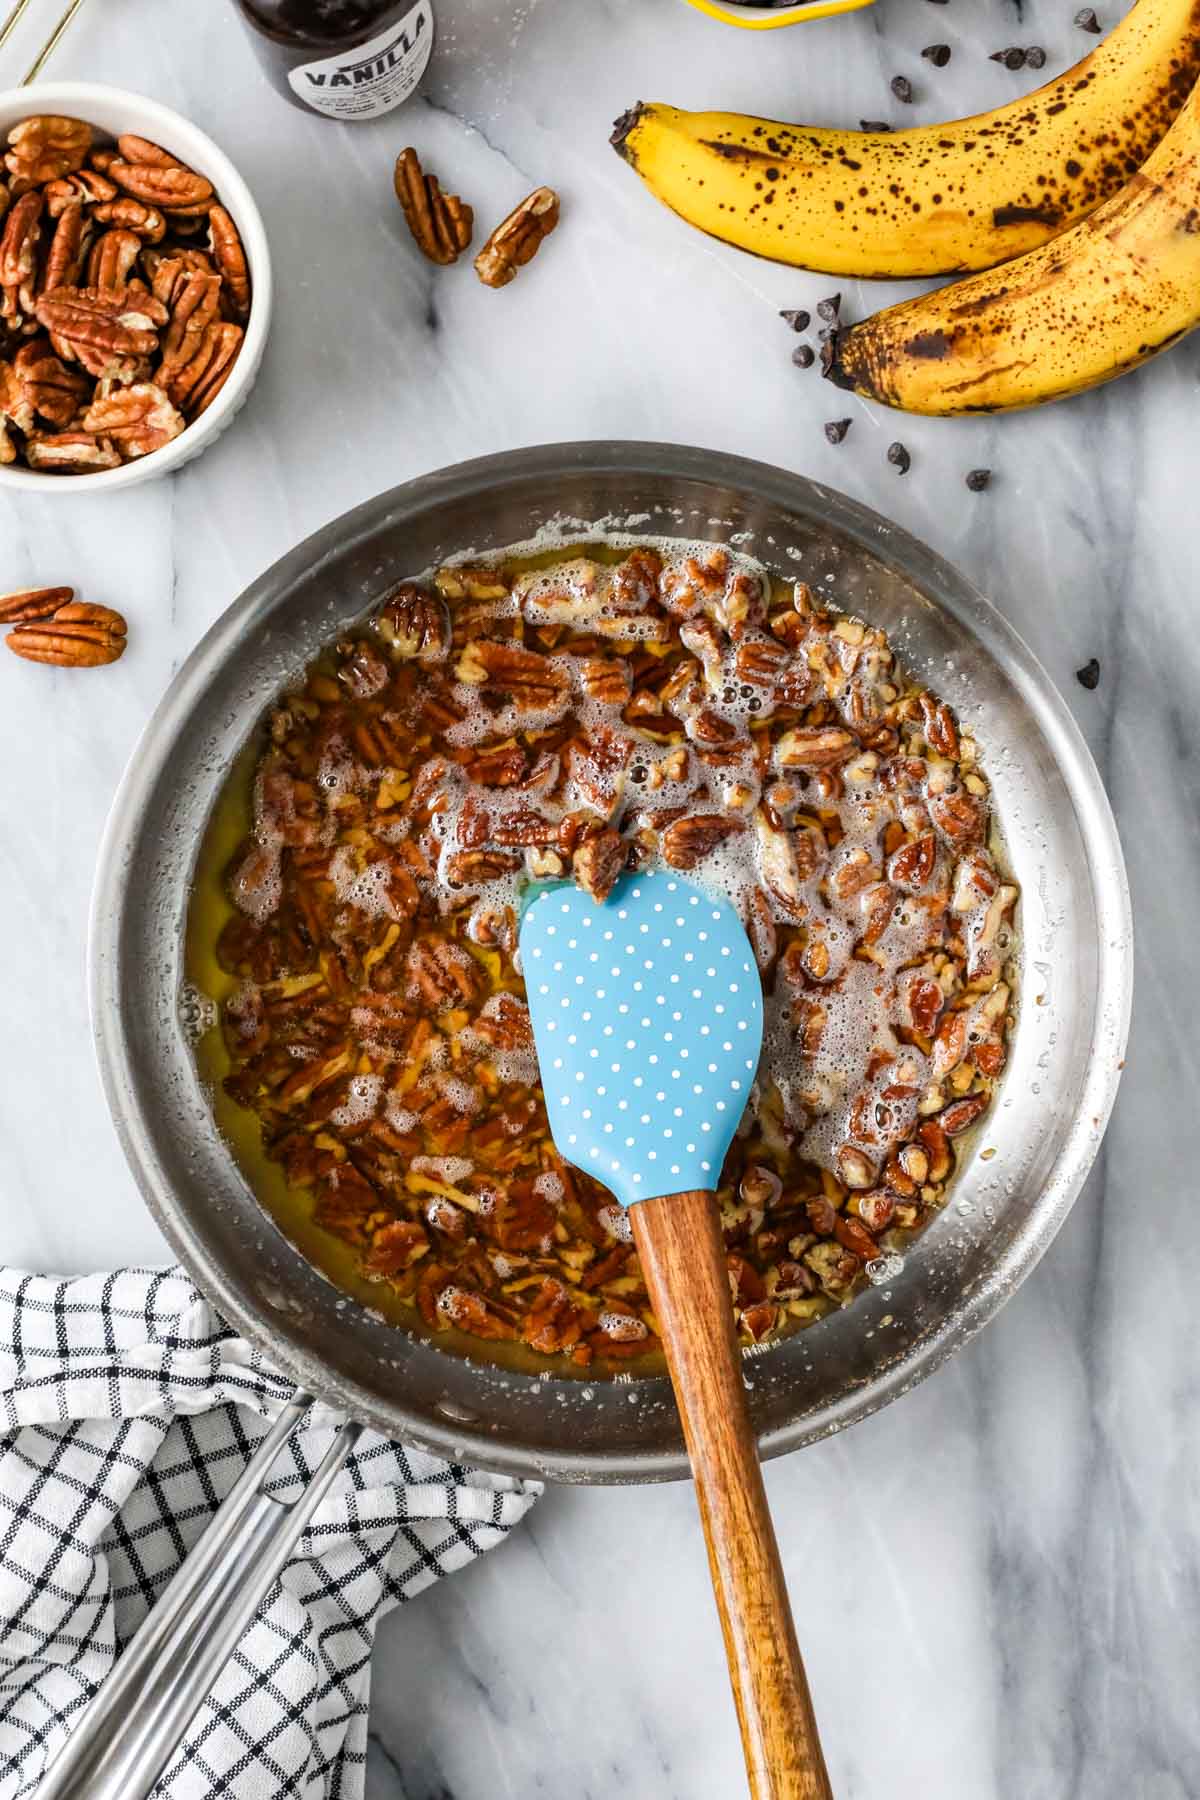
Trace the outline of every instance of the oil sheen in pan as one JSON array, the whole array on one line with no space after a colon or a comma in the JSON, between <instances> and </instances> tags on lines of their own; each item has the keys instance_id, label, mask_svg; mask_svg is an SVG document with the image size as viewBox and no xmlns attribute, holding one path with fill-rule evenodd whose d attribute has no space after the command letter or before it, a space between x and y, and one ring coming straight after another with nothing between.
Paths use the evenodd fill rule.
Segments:
<instances>
[{"instance_id":1,"label":"oil sheen in pan","mask_svg":"<svg viewBox=\"0 0 1200 1800\"><path fill-rule=\"evenodd\" d=\"M237 846L249 831L251 768L263 741L259 733L232 770L206 832L189 909L187 947L189 1032L219 1125L258 1197L298 1249L342 1290L394 1324L427 1335L414 1307L400 1300L386 1284L368 1281L359 1273L357 1253L342 1240L313 1223L309 1196L285 1182L281 1168L263 1153L256 1117L228 1097L221 1083L231 1067L219 1030L215 1030L215 1005L238 984L218 966L211 948L232 909L221 876ZM527 574L568 563L582 553L594 560L615 561L632 546L656 541L647 534L611 533L606 542L569 546L532 541L488 558ZM891 1233L891 1245L867 1268L868 1278L878 1286L896 1278L903 1269L902 1249L913 1233ZM692 878L732 895L740 873L718 855L694 871ZM488 1344L486 1355L518 1366L544 1370L545 1361L513 1346ZM712 550L710 542L669 539L656 542L662 553L673 561ZM453 1333L437 1333L437 1345L481 1354L480 1341ZM1005 949L1005 977L1011 986L1017 970L1015 935ZM989 845L1004 875L1004 860L994 814ZM776 602L790 602L790 584L777 577L774 582ZM761 565L735 550L736 564L749 572L761 572ZM959 1167L970 1154L970 1141L959 1140ZM836 599L823 593L822 604L836 611ZM594 1366L586 1378L595 1379L602 1371ZM776 1030L776 1051L786 1047Z\"/></svg>"}]
</instances>

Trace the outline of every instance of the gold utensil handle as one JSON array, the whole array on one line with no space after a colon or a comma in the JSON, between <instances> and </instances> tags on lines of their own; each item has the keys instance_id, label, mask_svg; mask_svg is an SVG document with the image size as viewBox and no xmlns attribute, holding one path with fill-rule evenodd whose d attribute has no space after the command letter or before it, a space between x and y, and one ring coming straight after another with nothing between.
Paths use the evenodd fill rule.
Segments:
<instances>
[{"instance_id":1,"label":"gold utensil handle","mask_svg":"<svg viewBox=\"0 0 1200 1800\"><path fill-rule=\"evenodd\" d=\"M0 50L14 31L30 4L30 0L17 0L0 27Z\"/></svg>"},{"instance_id":2,"label":"gold utensil handle","mask_svg":"<svg viewBox=\"0 0 1200 1800\"><path fill-rule=\"evenodd\" d=\"M71 0L69 4L24 77L20 85L28 85L34 81L62 40L85 0ZM1 50L20 22L30 4L30 0L17 0L0 26L0 48Z\"/></svg>"}]
</instances>

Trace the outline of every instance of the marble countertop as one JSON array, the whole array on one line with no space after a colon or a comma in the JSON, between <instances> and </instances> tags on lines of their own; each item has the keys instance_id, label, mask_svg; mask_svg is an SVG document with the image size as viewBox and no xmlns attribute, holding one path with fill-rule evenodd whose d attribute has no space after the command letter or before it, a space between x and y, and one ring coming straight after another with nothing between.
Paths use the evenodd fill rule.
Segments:
<instances>
[{"instance_id":1,"label":"marble countertop","mask_svg":"<svg viewBox=\"0 0 1200 1800\"><path fill-rule=\"evenodd\" d=\"M377 125L340 127L290 109L262 80L228 0L92 0L51 70L136 87L189 114L233 155L260 200L277 263L277 318L257 391L234 430L183 474L114 498L0 496L0 590L65 580L129 615L132 648L113 670L77 676L1 661L0 928L0 1250L6 1261L65 1272L163 1255L122 1162L92 1064L82 977L89 882L104 818L123 765L163 686L202 632L254 574L329 517L405 477L482 452L565 437L662 437L753 454L831 483L897 518L987 590L1044 661L1085 731L1114 803L1129 863L1139 935L1138 995L1125 1083L1096 1170L1053 1250L989 1330L919 1391L850 1433L771 1466L766 1476L839 1800L1182 1800L1196 1791L1200 1730L1195 1702L1200 1358L1195 1335L1198 984L1193 925L1200 872L1195 456L1200 338L1106 390L1038 414L950 423L891 417L792 367L778 307L810 306L837 284L754 261L691 232L656 205L606 145L610 121L639 96L835 122L966 113L1034 83L986 60L1013 39L1044 44L1051 73L1087 49L1067 0L898 1L764 38L730 31L671 0L436 0L440 36L422 98ZM690 1490L552 1491L510 1544L390 1619L377 1647L370 1800L527 1800L535 1794L639 1800L726 1800L742 1791L737 1742ZM485 292L468 267L436 272L413 252L389 195L392 158L410 140L487 221L543 180L561 189L564 222L537 262L504 294ZM0 82L17 80L60 5L39 0L0 62ZM842 282L846 313L870 311L880 291ZM892 74L912 77L917 104L902 109L888 92ZM849 413L854 425L840 447L825 442L823 421ZM919 59L931 38L954 46L945 71ZM913 454L904 478L884 458L897 435ZM964 471L992 466L990 491L966 493ZM1101 684L1085 692L1073 672L1096 655Z\"/></svg>"}]
</instances>

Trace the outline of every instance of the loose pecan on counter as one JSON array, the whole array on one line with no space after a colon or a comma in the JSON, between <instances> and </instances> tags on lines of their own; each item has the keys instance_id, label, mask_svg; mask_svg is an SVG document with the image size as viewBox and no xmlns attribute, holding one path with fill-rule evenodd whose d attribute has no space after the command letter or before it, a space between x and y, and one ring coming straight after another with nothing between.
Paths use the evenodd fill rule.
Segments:
<instances>
[{"instance_id":1,"label":"loose pecan on counter","mask_svg":"<svg viewBox=\"0 0 1200 1800\"><path fill-rule=\"evenodd\" d=\"M21 622L50 619L57 609L74 599L74 590L70 587L43 587L16 591L0 596L0 624L16 625Z\"/></svg>"},{"instance_id":2,"label":"loose pecan on counter","mask_svg":"<svg viewBox=\"0 0 1200 1800\"><path fill-rule=\"evenodd\" d=\"M479 278L487 287L500 288L512 281L520 268L532 260L543 242L557 226L560 214L559 198L553 189L543 186L534 190L493 232L475 259L474 265Z\"/></svg>"},{"instance_id":3,"label":"loose pecan on counter","mask_svg":"<svg viewBox=\"0 0 1200 1800\"><path fill-rule=\"evenodd\" d=\"M397 157L394 174L395 191L411 234L419 249L429 261L444 266L451 265L470 244L473 230L473 209L457 196L443 192L435 175L423 173L416 149L408 146Z\"/></svg>"},{"instance_id":4,"label":"loose pecan on counter","mask_svg":"<svg viewBox=\"0 0 1200 1800\"><path fill-rule=\"evenodd\" d=\"M100 605L70 599L55 606L50 613L25 611L6 639L8 648L23 659L63 667L97 667L115 662L123 653L126 646L127 625L118 612ZM5 604L24 598L28 607L35 604L34 598L27 596L8 596L8 602L0 602L0 614ZM49 596L69 590L41 590L43 596Z\"/></svg>"}]
</instances>

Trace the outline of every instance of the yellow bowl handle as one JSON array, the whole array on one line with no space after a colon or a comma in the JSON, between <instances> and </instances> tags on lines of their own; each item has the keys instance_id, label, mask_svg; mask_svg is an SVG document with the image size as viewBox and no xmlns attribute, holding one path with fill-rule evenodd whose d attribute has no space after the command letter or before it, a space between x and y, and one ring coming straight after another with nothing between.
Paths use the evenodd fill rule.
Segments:
<instances>
[{"instance_id":1,"label":"yellow bowl handle","mask_svg":"<svg viewBox=\"0 0 1200 1800\"><path fill-rule=\"evenodd\" d=\"M719 21L747 30L769 30L851 11L872 3L872 0L813 0L809 3L767 12L745 6L723 6L716 0L687 0L694 8Z\"/></svg>"}]
</instances>

